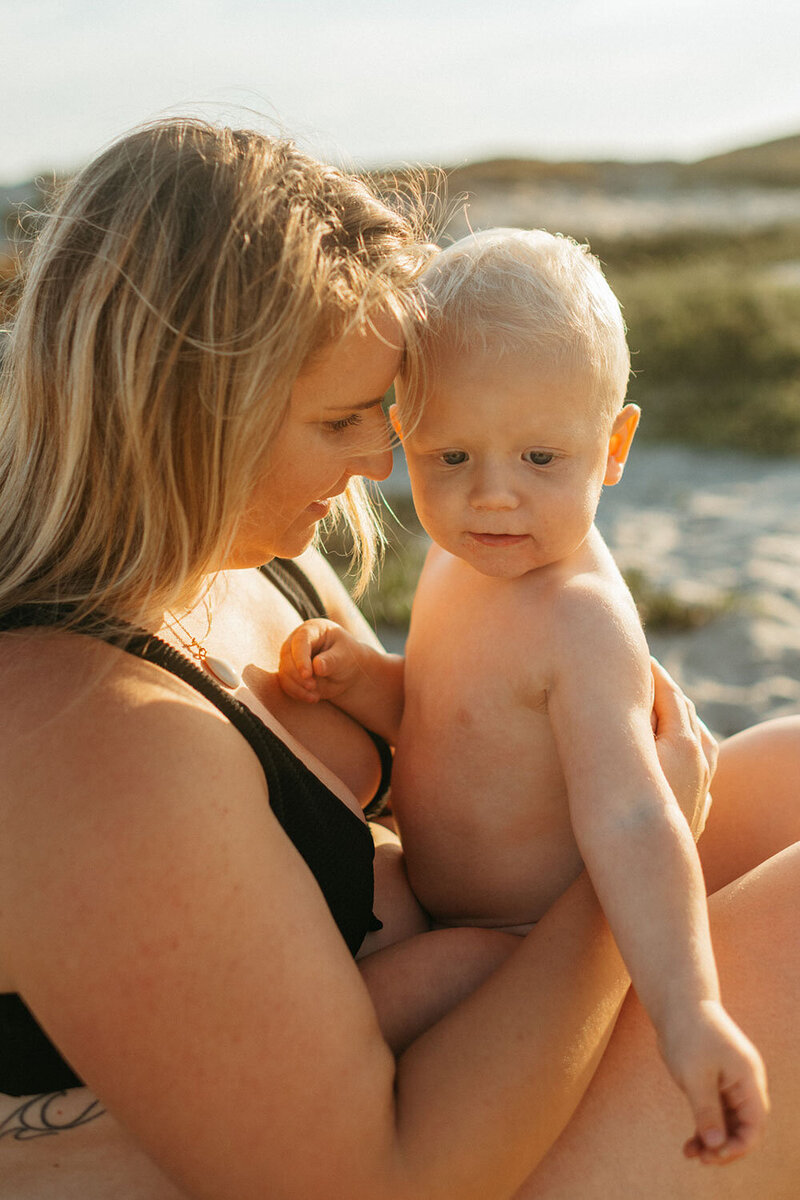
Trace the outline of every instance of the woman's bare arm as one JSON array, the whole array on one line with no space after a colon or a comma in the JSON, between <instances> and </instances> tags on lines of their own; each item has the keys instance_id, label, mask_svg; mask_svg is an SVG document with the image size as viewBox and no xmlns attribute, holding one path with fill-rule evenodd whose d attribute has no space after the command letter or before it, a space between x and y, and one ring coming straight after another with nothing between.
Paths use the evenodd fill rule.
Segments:
<instances>
[{"instance_id":1,"label":"woman's bare arm","mask_svg":"<svg viewBox=\"0 0 800 1200\"><path fill-rule=\"evenodd\" d=\"M51 647L38 695L30 691L29 719L38 732L4 745L2 769L7 783L0 882L1 945L18 989L82 1076L150 1154L191 1196L212 1198L303 1197L329 1194L331 1178L348 1198L507 1196L546 1152L578 1103L604 1046L628 981L590 887L579 883L479 991L421 1037L396 1062L382 1037L367 990L333 923L315 881L271 815L258 762L234 729L180 684L131 659L115 665L96 688L71 699L69 651L61 663Z\"/></svg>"}]
</instances>

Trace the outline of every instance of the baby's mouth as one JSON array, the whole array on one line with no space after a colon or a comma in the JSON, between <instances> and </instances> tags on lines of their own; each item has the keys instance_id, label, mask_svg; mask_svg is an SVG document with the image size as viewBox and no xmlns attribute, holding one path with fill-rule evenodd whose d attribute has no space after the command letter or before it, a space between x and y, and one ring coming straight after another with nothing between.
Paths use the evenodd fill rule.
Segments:
<instances>
[{"instance_id":1,"label":"baby's mouth","mask_svg":"<svg viewBox=\"0 0 800 1200\"><path fill-rule=\"evenodd\" d=\"M496 547L511 546L523 543L528 540L528 534L482 533L473 531L469 531L468 536L475 541L482 545Z\"/></svg>"}]
</instances>

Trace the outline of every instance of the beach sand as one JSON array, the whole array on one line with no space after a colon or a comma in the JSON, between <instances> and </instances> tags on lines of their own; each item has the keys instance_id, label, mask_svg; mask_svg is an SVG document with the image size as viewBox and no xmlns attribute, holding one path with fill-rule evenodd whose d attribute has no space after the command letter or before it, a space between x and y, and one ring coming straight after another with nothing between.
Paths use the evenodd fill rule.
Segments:
<instances>
[{"instance_id":1,"label":"beach sand","mask_svg":"<svg viewBox=\"0 0 800 1200\"><path fill-rule=\"evenodd\" d=\"M620 485L604 490L597 522L621 568L640 570L650 584L691 605L708 606L716 615L700 628L678 633L647 631L651 649L694 701L701 716L714 732L723 737L766 718L800 712L800 461L753 458L739 454L636 445ZM407 477L401 460L384 488L387 495L407 492Z\"/></svg>"},{"instance_id":2,"label":"beach sand","mask_svg":"<svg viewBox=\"0 0 800 1200\"><path fill-rule=\"evenodd\" d=\"M635 449L620 485L604 492L597 521L621 567L640 569L650 582L691 603L708 604L723 611L702 628L680 634L647 632L652 651L693 698L703 719L717 733L725 736L765 718L800 712L800 461L760 459L726 453L640 446Z\"/></svg>"}]
</instances>

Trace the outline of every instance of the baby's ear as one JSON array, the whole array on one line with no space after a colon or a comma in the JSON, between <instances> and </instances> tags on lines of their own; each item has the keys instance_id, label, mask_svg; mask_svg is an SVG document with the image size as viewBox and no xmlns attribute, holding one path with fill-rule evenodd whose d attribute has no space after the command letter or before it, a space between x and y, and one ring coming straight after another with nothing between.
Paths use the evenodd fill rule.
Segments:
<instances>
[{"instance_id":1,"label":"baby's ear","mask_svg":"<svg viewBox=\"0 0 800 1200\"><path fill-rule=\"evenodd\" d=\"M389 416L393 427L397 435L402 439L402 430L397 405L398 404L394 403L389 407Z\"/></svg>"},{"instance_id":2,"label":"baby's ear","mask_svg":"<svg viewBox=\"0 0 800 1200\"><path fill-rule=\"evenodd\" d=\"M622 476L624 468L639 421L640 415L640 410L635 404L626 404L615 417L609 441L607 462L604 485L613 485L618 483Z\"/></svg>"}]
</instances>

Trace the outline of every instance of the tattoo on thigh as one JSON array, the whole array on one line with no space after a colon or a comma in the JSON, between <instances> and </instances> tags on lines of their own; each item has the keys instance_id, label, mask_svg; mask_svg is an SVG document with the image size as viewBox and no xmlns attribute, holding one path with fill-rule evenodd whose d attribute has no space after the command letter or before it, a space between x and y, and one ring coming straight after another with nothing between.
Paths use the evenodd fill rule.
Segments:
<instances>
[{"instance_id":1,"label":"tattoo on thigh","mask_svg":"<svg viewBox=\"0 0 800 1200\"><path fill-rule=\"evenodd\" d=\"M85 1095L79 1102L84 1106L76 1108L64 1102L71 1097L69 1092L61 1091L53 1093L40 1095L29 1098L0 1123L0 1140L7 1138L20 1141L51 1135L89 1123L105 1113L100 1101L93 1099L87 1104Z\"/></svg>"}]
</instances>

